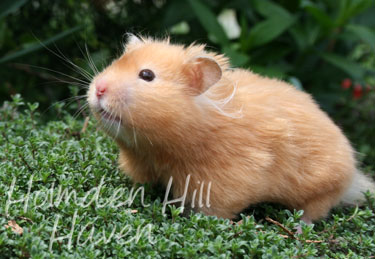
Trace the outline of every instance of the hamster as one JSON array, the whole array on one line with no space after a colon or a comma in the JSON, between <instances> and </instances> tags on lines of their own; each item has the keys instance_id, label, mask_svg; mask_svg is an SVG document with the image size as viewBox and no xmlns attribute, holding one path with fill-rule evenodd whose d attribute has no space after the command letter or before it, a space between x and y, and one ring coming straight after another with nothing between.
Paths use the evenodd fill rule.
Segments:
<instances>
[{"instance_id":1,"label":"hamster","mask_svg":"<svg viewBox=\"0 0 375 259\"><path fill-rule=\"evenodd\" d=\"M104 129L116 142L120 148L119 167L136 183L157 183L167 186L171 178L173 198L181 197L187 185L186 203L196 211L224 218L233 218L250 205L262 202L273 202L282 204L292 209L304 210L303 220L308 223L325 217L332 207L342 202L354 204L365 199L362 192L375 190L374 182L357 169L354 151L344 134L318 106L310 95L280 80L266 78L244 69L231 69L226 56L206 51L204 45L191 45L187 47L169 43L169 40L158 40L150 38L142 38L132 35L126 44L124 53L94 78L88 90L88 102L92 112ZM192 206L203 183L210 184L209 195L201 195L204 206Z\"/></svg>"}]
</instances>

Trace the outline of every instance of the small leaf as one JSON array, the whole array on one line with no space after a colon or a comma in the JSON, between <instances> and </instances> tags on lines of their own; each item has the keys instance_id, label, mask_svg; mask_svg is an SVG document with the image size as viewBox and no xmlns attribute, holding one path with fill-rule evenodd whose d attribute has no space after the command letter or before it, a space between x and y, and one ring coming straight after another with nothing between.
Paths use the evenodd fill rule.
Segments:
<instances>
[{"instance_id":1,"label":"small leaf","mask_svg":"<svg viewBox=\"0 0 375 259\"><path fill-rule=\"evenodd\" d=\"M28 47L18 51L12 53L0 58L0 64L3 63L7 62L14 59L18 58L27 54L38 50L51 43L61 39L77 31L83 27L81 26L76 26L71 29L67 30L52 37L42 42L36 42L29 45L28 46Z\"/></svg>"},{"instance_id":2,"label":"small leaf","mask_svg":"<svg viewBox=\"0 0 375 259\"><path fill-rule=\"evenodd\" d=\"M290 33L299 49L302 50L304 50L308 45L307 41L307 37L305 34L304 28L301 26L294 26L294 27L290 29Z\"/></svg>"},{"instance_id":3,"label":"small leaf","mask_svg":"<svg viewBox=\"0 0 375 259\"><path fill-rule=\"evenodd\" d=\"M327 53L321 55L324 60L340 69L344 71L356 79L361 79L365 75L366 71L363 67L356 63L351 61L344 57L333 54Z\"/></svg>"},{"instance_id":4,"label":"small leaf","mask_svg":"<svg viewBox=\"0 0 375 259\"><path fill-rule=\"evenodd\" d=\"M375 35L374 31L373 31L368 28L364 26L352 24L351 24L347 26L347 30L350 32L354 34L360 39L365 42L369 44L373 50L374 52L375 50Z\"/></svg>"},{"instance_id":5,"label":"small leaf","mask_svg":"<svg viewBox=\"0 0 375 259\"><path fill-rule=\"evenodd\" d=\"M266 20L255 25L250 31L251 46L253 47L262 45L271 41L277 37L290 27L295 21L294 17L292 19L281 17L274 17L267 20Z\"/></svg>"},{"instance_id":6,"label":"small leaf","mask_svg":"<svg viewBox=\"0 0 375 259\"><path fill-rule=\"evenodd\" d=\"M349 0L342 0L338 2L340 3L340 5L338 9L338 17L337 15L336 22L337 26L341 26L348 22L348 20L349 20L357 15L367 9L374 4L373 0L361 0L357 1Z\"/></svg>"},{"instance_id":7,"label":"small leaf","mask_svg":"<svg viewBox=\"0 0 375 259\"><path fill-rule=\"evenodd\" d=\"M183 35L184 34L188 34L190 32L190 28L189 24L185 21L183 21L179 23L174 25L170 28L170 32L173 34L179 34Z\"/></svg>"},{"instance_id":8,"label":"small leaf","mask_svg":"<svg viewBox=\"0 0 375 259\"><path fill-rule=\"evenodd\" d=\"M11 13L16 11L17 10L27 2L27 0L2 0L0 4L0 19Z\"/></svg>"},{"instance_id":9,"label":"small leaf","mask_svg":"<svg viewBox=\"0 0 375 259\"><path fill-rule=\"evenodd\" d=\"M187 21L194 17L194 14L188 2L184 1L170 1L168 6L166 6L166 10L163 19L163 23L164 27L171 27L181 22L182 21Z\"/></svg>"},{"instance_id":10,"label":"small leaf","mask_svg":"<svg viewBox=\"0 0 375 259\"><path fill-rule=\"evenodd\" d=\"M211 32L216 39L221 45L228 45L229 41L224 30L219 23L214 13L206 6L199 0L189 0L189 2L193 10L201 24L209 34Z\"/></svg>"},{"instance_id":11,"label":"small leaf","mask_svg":"<svg viewBox=\"0 0 375 259\"><path fill-rule=\"evenodd\" d=\"M280 79L285 78L285 74L276 67L266 67L255 65L250 66L250 68L252 71L261 75L266 76L272 78L276 78Z\"/></svg>"},{"instance_id":12,"label":"small leaf","mask_svg":"<svg viewBox=\"0 0 375 259\"><path fill-rule=\"evenodd\" d=\"M308 13L314 17L319 24L326 28L333 28L334 26L335 25L333 20L323 11L317 7L312 3L311 2L307 2L304 6L304 7Z\"/></svg>"},{"instance_id":13,"label":"small leaf","mask_svg":"<svg viewBox=\"0 0 375 259\"><path fill-rule=\"evenodd\" d=\"M224 47L223 50L226 55L230 58L231 62L232 65L236 67L245 65L250 59L248 55L242 53L237 51L230 47Z\"/></svg>"},{"instance_id":14,"label":"small leaf","mask_svg":"<svg viewBox=\"0 0 375 259\"><path fill-rule=\"evenodd\" d=\"M290 29L290 33L293 38L298 46L299 50L304 50L309 47L315 45L319 35L321 27L317 23L313 23L311 24L299 24L295 26L294 26Z\"/></svg>"},{"instance_id":15,"label":"small leaf","mask_svg":"<svg viewBox=\"0 0 375 259\"><path fill-rule=\"evenodd\" d=\"M257 11L258 12L264 16L268 18L274 17L277 16L289 18L292 18L292 15L285 9L283 7L268 0L254 0L254 6Z\"/></svg>"},{"instance_id":16,"label":"small leaf","mask_svg":"<svg viewBox=\"0 0 375 259\"><path fill-rule=\"evenodd\" d=\"M27 103L28 107L32 113L34 111L39 107L39 103L35 102L37 103Z\"/></svg>"}]
</instances>

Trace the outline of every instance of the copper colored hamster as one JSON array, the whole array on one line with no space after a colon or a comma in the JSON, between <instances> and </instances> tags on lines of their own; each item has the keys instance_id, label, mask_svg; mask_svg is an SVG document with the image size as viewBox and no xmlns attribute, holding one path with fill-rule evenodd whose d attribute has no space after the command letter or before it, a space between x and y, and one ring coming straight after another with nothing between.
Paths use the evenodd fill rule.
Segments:
<instances>
[{"instance_id":1,"label":"copper colored hamster","mask_svg":"<svg viewBox=\"0 0 375 259\"><path fill-rule=\"evenodd\" d=\"M319 108L310 95L297 89L285 82L260 76L244 69L230 69L227 58L222 55L206 51L203 45L184 46L172 44L167 40L157 40L149 38L140 38L133 35L129 38L123 54L93 79L88 94L88 102L93 113L105 130L117 143L120 149L119 167L137 183L162 183L165 187L173 176L172 191L175 198L183 196L187 175L191 175L186 198L188 205L198 196L194 190L199 190L202 183L211 183L209 199L210 206L199 207L195 201L195 210L210 215L227 218L233 218L249 205L261 202L274 202L283 204L290 208L304 210L303 220L309 222L325 217L332 207L341 202L353 204L364 199L363 192L367 190L375 191L375 184L357 169L353 148L342 132L327 115ZM208 197L203 194L203 205Z\"/></svg>"}]
</instances>

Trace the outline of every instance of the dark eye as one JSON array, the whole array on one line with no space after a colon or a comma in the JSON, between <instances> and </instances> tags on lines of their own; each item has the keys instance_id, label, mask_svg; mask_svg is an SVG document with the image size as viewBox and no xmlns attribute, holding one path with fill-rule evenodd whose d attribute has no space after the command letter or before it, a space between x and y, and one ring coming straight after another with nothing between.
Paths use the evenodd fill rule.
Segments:
<instances>
[{"instance_id":1,"label":"dark eye","mask_svg":"<svg viewBox=\"0 0 375 259\"><path fill-rule=\"evenodd\" d=\"M139 76L142 79L149 82L153 80L155 78L155 74L151 70L147 69L144 69L140 71Z\"/></svg>"}]
</instances>

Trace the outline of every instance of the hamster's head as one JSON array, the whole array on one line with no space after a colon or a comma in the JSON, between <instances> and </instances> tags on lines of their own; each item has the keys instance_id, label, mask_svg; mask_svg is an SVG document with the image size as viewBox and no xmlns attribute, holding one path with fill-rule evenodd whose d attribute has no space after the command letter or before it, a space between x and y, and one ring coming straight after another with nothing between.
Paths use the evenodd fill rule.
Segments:
<instances>
[{"instance_id":1,"label":"hamster's head","mask_svg":"<svg viewBox=\"0 0 375 259\"><path fill-rule=\"evenodd\" d=\"M171 44L167 41L161 41L150 39L141 39L135 36L130 36L123 54L94 78L90 85L88 93L88 101L90 109L108 134L117 140L125 142L129 142L135 132L145 135L160 134L166 132L174 126L182 127L196 116L199 109L196 98L221 79L223 68L228 64L225 57L204 51L204 45L192 45L188 47Z\"/></svg>"}]
</instances>

